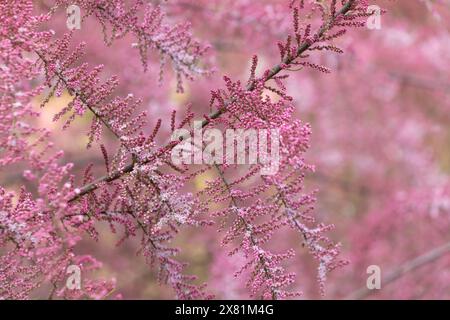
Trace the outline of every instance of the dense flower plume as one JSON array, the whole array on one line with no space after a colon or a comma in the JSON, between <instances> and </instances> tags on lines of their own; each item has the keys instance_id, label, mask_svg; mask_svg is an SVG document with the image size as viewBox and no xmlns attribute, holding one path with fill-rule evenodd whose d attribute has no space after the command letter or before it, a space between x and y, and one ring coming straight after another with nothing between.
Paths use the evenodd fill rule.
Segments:
<instances>
[{"instance_id":1,"label":"dense flower plume","mask_svg":"<svg viewBox=\"0 0 450 320\"><path fill-rule=\"evenodd\" d=\"M73 164L61 166L57 163L63 153L57 155L40 163L41 170L41 176L38 180L38 196L36 200L23 188L17 196L13 193L0 189L1 235L0 240L1 246L9 249L1 258L0 289L1 297L7 299L25 299L37 288L45 284L50 285L51 290L49 296L88 298L101 298L110 294L114 287L114 282L106 281L90 280L86 282L85 286L76 292L64 290L65 287L57 284L65 281L66 271L69 265L76 264L84 271L88 272L99 263L91 256L78 256L73 250L79 239L79 221L69 221L65 218L76 214L78 208L68 206L67 202L75 193L73 182L73 176L68 176ZM36 178L28 175L29 180Z\"/></svg>"},{"instance_id":2,"label":"dense flower plume","mask_svg":"<svg viewBox=\"0 0 450 320\"><path fill-rule=\"evenodd\" d=\"M164 66L168 60L171 64L177 76L177 91L183 92L183 79L194 80L194 75L207 75L212 71L199 66L200 59L204 56L209 47L194 39L191 33L190 23L180 23L172 25L165 22L165 16L160 7L154 6L147 1L141 0L130 1L120 0L109 1L103 0L57 0L57 6L76 4L86 10L84 18L93 15L102 26L105 42L109 44L131 33L137 42L132 43L132 46L138 49L144 69L148 67L148 57L150 49L156 51L159 56L161 70L159 74L160 81L162 81Z\"/></svg>"},{"instance_id":3,"label":"dense flower plume","mask_svg":"<svg viewBox=\"0 0 450 320\"><path fill-rule=\"evenodd\" d=\"M0 143L2 154L0 161L1 166L27 158L29 150L41 142L47 134L43 129L34 128L26 119L39 115L30 105L31 99L42 91L42 86L33 88L26 81L32 79L37 76L39 71L35 69L33 60L23 55L24 50L29 51L44 47L51 36L51 31L36 31L37 26L46 20L44 16L28 19L33 8L31 4L22 1L13 6L10 0L0 3L0 16L3 22L1 32L1 62L0 66L1 70L0 81L1 90L0 103L0 117L1 121L0 132L1 138Z\"/></svg>"},{"instance_id":4,"label":"dense flower plume","mask_svg":"<svg viewBox=\"0 0 450 320\"><path fill-rule=\"evenodd\" d=\"M100 77L103 66L99 65L91 70L86 62L75 66L78 59L82 56L84 44L80 44L72 53L68 54L70 43L70 34L66 34L65 38L54 41L45 52L35 51L41 60L39 64L45 72L46 83L50 90L50 92L42 104L43 108L54 95L60 96L66 89L74 99L53 117L55 122L70 112L62 128L67 128L76 116L83 116L87 109L95 115L89 134L89 146L100 137L103 125L107 127L117 138L127 143L132 138L129 137L144 126L145 112L132 119L133 112L141 102L134 99L132 93L124 98L116 97L112 99L112 95L118 84L117 77L113 76L102 83Z\"/></svg>"},{"instance_id":5,"label":"dense flower plume","mask_svg":"<svg viewBox=\"0 0 450 320\"><path fill-rule=\"evenodd\" d=\"M374 237L395 238L399 248L408 246L401 232L411 229L437 245L448 229L449 187L422 146L432 140L426 129L446 130L423 117L423 111L405 113L393 97L405 83L424 84L402 73L382 74L369 63L357 70L352 59L365 49L364 38L351 30L363 27L370 16L367 0L312 0L262 1L230 0L226 11L221 1L166 1L156 4L142 0L62 0L50 1L10 0L0 2L0 173L6 175L10 167L21 175L11 183L0 181L0 299L25 299L39 297L54 299L96 299L121 298L117 279L94 257L106 257L108 250L88 252L90 242L100 247L106 239L115 243L118 252L126 257L130 248L145 262L146 274L178 299L212 299L217 292L221 298L292 299L309 293L311 286L322 295L329 292L327 279L331 271L350 263L341 257L342 243L353 249L349 269L355 274L381 256L393 266L396 262L385 242L372 243ZM189 137L169 138L179 128L192 135L209 129L276 132L277 137L257 135L257 161L241 165L217 154L194 165L173 162L173 151ZM339 170L363 180L362 192L379 192L379 202L361 204L369 213L358 221L366 227L346 230L327 203L322 204L314 187ZM398 50L411 53L418 42L425 42L411 60L403 59L407 66L421 60L424 72L438 71L445 63L448 47L440 45L449 37L442 31L433 43L420 34L414 39L391 32L376 45L390 53L389 41L402 44ZM202 38L215 33L215 55L230 49L225 40L235 37L245 53L263 51L248 61L249 75L244 81L233 70L216 79L212 72L215 68L206 54L209 47L194 38L194 29ZM107 54L120 56L124 70L117 72L89 57L90 41L79 41L80 31L65 29L65 9L73 4L81 7L81 23L91 22L101 29L104 37L94 44ZM123 81L132 77L125 65L134 58L142 72L150 70L149 78L159 79L160 87L148 91L167 91L172 108L161 102L138 96L143 84L133 92ZM73 145L83 144L83 153L66 143L61 148L54 130L70 137L80 125L87 134L73 138ZM272 165L261 145L279 146L279 160L272 175L260 173ZM82 285L75 290L66 284L68 272L73 266L81 268ZM203 253L208 258L214 279L209 279L195 263ZM348 89L371 74L380 88ZM433 87L447 108L446 83ZM345 296L349 287L331 287L333 295ZM437 231L431 236L415 220L434 226ZM441 16L428 1L422 1L438 22ZM249 145L238 157L249 158L254 146ZM206 254L192 244L185 240L202 241ZM367 121L378 128L382 122L383 129L367 133ZM308 75L297 89L296 73ZM386 182L381 177L382 169L394 172ZM374 112L370 107L381 99L386 103ZM416 256L429 247L422 244L412 251ZM433 110L442 123L446 110ZM169 118L157 109L175 109ZM370 62L378 53L374 51L363 54ZM118 53L114 48L122 45L131 50ZM426 48L433 47L440 55L431 56ZM168 63L174 71L162 78ZM332 181L345 189L347 181ZM312 85L317 76L325 85ZM306 122L320 118L317 127ZM320 108L306 107L314 100ZM241 68L234 59L231 70ZM405 287L413 287L412 281L406 279ZM148 66L160 65L159 73ZM441 284L435 289L444 292L446 288ZM353 70L352 77L346 77L347 70ZM191 92L196 100L188 103ZM392 78L399 82L389 87ZM317 138L311 133L320 128ZM193 23L182 22L187 16ZM338 109L349 103L352 107Z\"/></svg>"},{"instance_id":6,"label":"dense flower plume","mask_svg":"<svg viewBox=\"0 0 450 320\"><path fill-rule=\"evenodd\" d=\"M221 123L230 128L251 129L255 128L262 129L280 128L281 143L279 170L276 175L262 178L261 182L248 185L250 180L259 174L261 164L250 167L242 177L232 173L233 180L228 182L225 172L240 172L235 165L215 166L219 177L203 191L210 197L214 197L215 202L228 202L229 206L227 210L222 209L212 215L232 220L231 226L223 241L224 246L237 239L241 244L229 254L233 255L242 250L248 261L237 274L241 274L245 270L252 269L248 284L253 295L260 293L263 298L285 298L301 294L282 291L294 281L295 273L285 273L281 263L295 254L291 249L281 254L275 254L263 249L262 245L270 241L274 233L285 227L291 227L299 233L301 239L315 258L319 261L318 280L323 294L326 274L338 266L344 265L345 261L336 261L339 251L338 247L325 237L324 233L334 227L321 224L311 227L315 220L311 215L315 199L313 194L305 194L303 185L305 172L313 171L313 167L305 163L303 156L309 145L310 126L292 118L292 98L287 95L282 81L285 77L272 76L279 88L269 87L265 85L271 71L267 70L262 78L255 79L254 71L257 66L257 56L253 60L252 70L247 90L239 82L233 83L229 78L225 78L227 91L213 92L212 103L217 110L227 110L225 115L211 122L208 126L213 126L217 123ZM272 102L272 98L264 94L265 90L276 93L280 99L276 102ZM269 198L263 201L260 196L265 193L273 193Z\"/></svg>"},{"instance_id":7,"label":"dense flower plume","mask_svg":"<svg viewBox=\"0 0 450 320\"><path fill-rule=\"evenodd\" d=\"M87 63L79 63L85 43L71 49L71 32L61 38L50 42L51 32L29 36L28 43L21 42L11 30L5 30L6 49L2 51L4 58L25 52L38 56L35 64L26 64L9 77L5 76L5 90L16 90L8 86L8 81L23 82L18 76L32 78L42 69L49 92L42 105L43 107L55 96L61 96L66 90L72 98L68 105L55 115L54 120L66 117L63 128L67 128L76 116L83 116L88 109L94 115L89 137L89 145L100 139L102 126L108 128L120 142L119 151L110 160L105 146L101 146L106 166L106 177L94 180L89 169L85 173L83 188L74 188L74 176L64 179L72 165L58 166L57 161L63 154L48 159L31 157L30 161L36 172L27 171L26 177L33 181L39 173L38 199L34 201L26 191L22 191L15 207L12 202L13 195L2 190L2 243L14 242L15 247L3 257L5 266L2 270L3 296L24 298L44 281L50 281L59 296L70 293L58 284L68 265L78 261L72 251L80 232L86 232L96 239L95 221L107 221L115 234L118 224L124 227L124 235L120 242L139 233L142 237L140 250L151 266L157 264L160 270L160 280L173 287L179 299L206 298L204 286L198 287L188 283L195 277L183 275L184 264L172 258L178 250L166 245L178 232L179 227L189 225L200 227L210 225L209 221L197 220L195 216L208 215L208 203L230 201L229 209L213 212L213 216L227 216L232 226L224 238L224 245L239 238L240 245L231 253L241 250L248 261L238 273L250 272L248 285L252 294L275 299L297 296L284 290L294 282L295 274L285 272L282 263L295 254L292 248L284 253L272 253L263 247L276 230L288 225L298 230L312 253L319 261L319 280L322 287L327 272L335 267L336 249L320 234L330 228L325 226L307 227L313 220L308 214L312 210L313 196L301 195L304 171L311 168L304 163L301 154L307 149L309 128L299 122L292 122L292 106L282 81L288 77L276 74L295 65L306 65L323 69L308 62L297 62L306 50L325 49L338 50L333 47L312 47L313 43L329 40L337 36L324 36L334 26L346 26L341 20L346 11L359 9L350 2L337 14L334 1L331 13L323 16L323 22L317 33L311 36L311 25L300 26L298 19L304 4L292 3L296 44L291 44L291 37L283 44L279 44L282 62L271 70L267 70L261 78L256 78L257 57L253 59L252 73L246 88L225 77L228 93L221 90L213 92L211 104L217 111L203 123L205 127L223 123L228 127L257 128L280 127L282 134L282 160L280 173L245 192L236 188L256 174L254 168L229 185L224 175L229 167L214 166L219 176L219 182L202 191L209 199L199 203L193 195L180 193L180 188L197 173L182 176L179 169L170 164L169 152L174 144L158 148L154 141L160 122L149 136L144 133L146 113L133 117L134 110L141 104L130 94L124 98L112 97L118 83L116 76L101 82L102 65L90 69ZM171 58L177 71L178 89L181 90L181 76L189 77L197 58L204 53L197 43L193 50L186 47L190 42L185 25L169 29L161 25L162 15L159 8L147 11L142 25L138 25L137 11L142 2L136 2L129 11L125 11L123 2L95 3L87 1L78 3L98 18L103 26L113 22L112 41L131 31L138 37L140 50L145 68L147 47L152 47ZM88 296L99 297L94 284L84 285ZM31 5L24 0L23 19L31 19ZM271 97L261 98L266 90L281 96L279 102L271 102ZM9 22L14 10L9 2L5 7L5 21ZM259 196L272 188L277 192L266 201ZM188 112L187 118L181 121L180 127L190 123L193 114ZM15 270L23 269L24 279L13 276ZM37 265L22 266L22 261L27 258ZM178 173L165 173L163 168L168 165ZM47 15L34 19L40 22L51 17ZM273 79L278 89L265 84ZM17 33L28 32L32 25ZM269 216L269 221L255 222ZM21 103L10 98L7 102ZM176 125L172 118L172 131ZM83 296L77 293L74 298Z\"/></svg>"}]
</instances>

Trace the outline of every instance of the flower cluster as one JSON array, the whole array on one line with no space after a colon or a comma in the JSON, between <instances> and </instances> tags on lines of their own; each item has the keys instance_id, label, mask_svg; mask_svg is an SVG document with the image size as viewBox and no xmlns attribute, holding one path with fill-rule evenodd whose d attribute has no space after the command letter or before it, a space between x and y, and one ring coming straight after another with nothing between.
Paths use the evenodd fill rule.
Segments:
<instances>
[{"instance_id":1,"label":"flower cluster","mask_svg":"<svg viewBox=\"0 0 450 320\"><path fill-rule=\"evenodd\" d=\"M75 295L80 298L101 298L108 295L113 288L113 282L85 279L85 286L75 292L64 290L66 273L70 265L80 265L83 269L84 260L88 259L96 263L94 258L89 256L83 259L74 252L74 247L82 237L78 235L84 231L78 227L79 222L73 223L65 219L66 216L72 216L77 213L78 208L67 204L69 200L76 192L73 185L73 176L68 176L73 164L61 166L57 162L63 155L59 152L56 156L39 162L34 166L42 168L38 172L41 176L38 180L38 196L35 200L32 195L23 188L18 195L0 188L0 244L6 250L0 258L1 265L0 272L0 297L4 299L24 299L30 296L34 290L46 283L51 285L49 298L57 297L68 297Z\"/></svg>"},{"instance_id":2,"label":"flower cluster","mask_svg":"<svg viewBox=\"0 0 450 320\"><path fill-rule=\"evenodd\" d=\"M263 78L255 79L251 76L250 90L243 88L239 82L233 83L227 78L227 93L219 91L213 93L213 102L218 110L227 110L226 114L217 120L213 120L209 125L214 125L219 122L233 128L254 128L265 129L275 127L280 129L281 146L279 170L275 175L258 177L259 164L252 166L241 176L237 175L238 167L229 165L215 166L218 177L214 181L210 181L207 188L201 192L216 203L229 203L228 208L216 211L212 215L229 220L230 228L227 232L223 241L224 246L236 241L240 244L229 253L233 255L241 251L248 261L237 274L251 269L248 285L253 295L259 294L263 298L285 298L300 295L283 290L294 282L295 277L294 273L285 273L282 263L294 255L293 249L277 255L263 248L277 232L289 226L300 233L301 238L307 248L319 262L318 277L322 293L324 292L324 284L327 273L347 262L336 260L339 253L338 245L335 245L323 235L333 227L320 224L311 228L315 221L310 214L315 200L312 194L305 193L303 182L305 174L313 168L305 163L303 156L308 147L310 131L310 127L292 118L291 98L287 95L279 77L274 77L280 88L271 88L264 85L269 69ZM271 97L263 95L264 90L279 93L279 101L273 102ZM270 194L265 200L261 199L261 194ZM224 100L230 101L225 105Z\"/></svg>"},{"instance_id":3,"label":"flower cluster","mask_svg":"<svg viewBox=\"0 0 450 320\"><path fill-rule=\"evenodd\" d=\"M50 90L42 105L46 105L54 95L59 96L66 90L73 98L70 103L55 115L54 122L68 114L63 129L67 128L76 116L83 116L87 109L94 114L89 135L89 142L88 147L96 140L100 138L103 126L107 127L121 142L128 146L132 135L139 131L144 125L145 111L135 117L132 117L134 110L139 106L140 101L133 98L132 93L123 98L119 97L112 98L112 94L118 85L118 78L114 75L102 83L100 76L103 66L99 65L90 70L87 63L76 64L83 54L84 43L79 44L73 52L69 53L71 33L67 33L64 37L53 42L45 52L36 51L42 67L45 72L46 83Z\"/></svg>"},{"instance_id":4,"label":"flower cluster","mask_svg":"<svg viewBox=\"0 0 450 320\"><path fill-rule=\"evenodd\" d=\"M289 35L285 43L279 43L282 63L272 69L266 70L260 78L255 77L258 59L254 56L249 80L245 89L239 81L234 83L227 76L225 80L227 90L212 91L211 108L218 110L213 115L222 114L221 118L209 120L208 127L220 123L229 128L258 129L279 128L281 138L281 163L277 174L268 178L263 176L260 183L251 182L258 171L253 167L241 177L232 174L233 181L229 182L224 173L239 170L234 166L214 166L219 177L210 183L204 192L216 202L229 202L228 208L217 211L214 215L231 219L229 229L222 244L227 244L238 239L240 244L230 254L242 251L248 261L238 275L248 269L252 270L247 284L253 295L260 294L262 298L284 298L299 295L282 290L294 282L294 274L285 273L281 263L294 255L294 251L290 250L282 254L273 254L261 247L272 238L275 232L286 226L290 226L300 233L306 247L319 262L318 271L318 279L322 294L327 273L348 263L337 259L340 247L323 235L334 227L321 224L311 227L315 220L310 215L314 201L313 195L304 193L303 181L306 172L313 169L304 162L303 155L308 147L310 127L292 119L292 98L288 96L283 82L288 76L277 74L282 70L289 70L295 66L310 66L324 72L324 67L317 66L307 61L302 63L297 60L307 51L326 49L341 52L333 46L317 46L320 43L329 41L345 33L341 31L329 37L328 33L333 27L354 26L362 26L358 20L363 16L363 3L354 16L346 17L347 22L342 22L344 13L358 3L349 3L338 11L336 1L332 1L330 10L327 14L322 7L322 24L314 35L311 30L311 23L301 27L299 21L299 10L304 9L304 1L299 1L298 6L294 0L291 5L294 19L295 43ZM260 195L267 193L271 194L265 201L261 201ZM266 84L270 81L274 82L275 87ZM269 92L278 97L269 97Z\"/></svg>"},{"instance_id":5,"label":"flower cluster","mask_svg":"<svg viewBox=\"0 0 450 320\"><path fill-rule=\"evenodd\" d=\"M37 31L36 27L49 18L45 16L38 16L28 19L34 7L27 1L19 1L15 4L11 1L5 1L0 4L0 18L2 22L2 28L0 32L0 110L0 148L1 152L0 167L25 159L31 150L42 142L48 134L45 130L34 127L29 120L39 115L30 105L32 98L41 92L42 86L33 88L26 83L35 77L40 73L34 66L34 61L25 55L23 51L28 51L43 47L52 35L50 31Z\"/></svg>"},{"instance_id":6,"label":"flower cluster","mask_svg":"<svg viewBox=\"0 0 450 320\"><path fill-rule=\"evenodd\" d=\"M57 6L78 4L86 11L83 17L93 16L98 20L102 27L106 44L109 44L131 33L137 41L131 45L138 49L145 70L149 64L147 63L149 51L153 50L158 53L160 61L160 81L162 81L164 67L167 61L171 63L177 78L177 91L183 92L183 79L193 80L195 75L208 75L212 71L199 66L199 62L204 56L209 48L193 38L190 23L180 23L173 25L166 23L164 14L159 6L155 6L143 0L136 0L132 1L120 0L109 1L103 0L57 0ZM143 19L140 18L143 11Z\"/></svg>"}]
</instances>

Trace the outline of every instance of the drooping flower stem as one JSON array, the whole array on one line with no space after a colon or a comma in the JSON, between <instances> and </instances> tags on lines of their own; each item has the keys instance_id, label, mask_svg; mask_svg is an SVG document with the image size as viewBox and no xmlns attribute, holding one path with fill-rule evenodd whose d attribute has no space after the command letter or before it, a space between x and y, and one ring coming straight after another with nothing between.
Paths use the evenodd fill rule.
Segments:
<instances>
[{"instance_id":1,"label":"drooping flower stem","mask_svg":"<svg viewBox=\"0 0 450 320\"><path fill-rule=\"evenodd\" d=\"M283 70L290 66L290 65L304 53L316 42L320 40L339 18L347 14L352 8L356 0L349 0L339 11L321 26L314 37L314 41L306 41L299 47L294 56L286 56L283 61L271 68L269 73L264 76L265 83L270 80ZM72 202L89 193L96 190L99 184L104 183L112 182L133 171L136 163L132 163L122 168L124 169L117 170L108 175L103 176L90 183L79 188L80 192L69 200ZM209 124L211 120L214 120L218 118L223 114L227 112L226 106L233 101L229 101L225 102L225 106L226 107L211 113L207 118L201 121L201 128L203 128ZM163 153L171 150L177 143L170 143L161 149ZM255 88L253 82L247 85L246 90L252 92ZM145 164L155 160L155 157L151 157L142 163ZM180 137L180 142L184 140L184 137Z\"/></svg>"}]
</instances>

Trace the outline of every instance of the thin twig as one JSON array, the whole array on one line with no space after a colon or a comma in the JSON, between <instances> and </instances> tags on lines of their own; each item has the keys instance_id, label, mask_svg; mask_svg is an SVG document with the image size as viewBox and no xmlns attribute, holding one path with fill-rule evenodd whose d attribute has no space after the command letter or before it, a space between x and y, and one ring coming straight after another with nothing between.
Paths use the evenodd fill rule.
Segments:
<instances>
[{"instance_id":1,"label":"thin twig","mask_svg":"<svg viewBox=\"0 0 450 320\"><path fill-rule=\"evenodd\" d=\"M217 164L213 164L218 173L231 199L233 207L237 209L239 208L236 198L232 195L231 188L223 173ZM257 245L257 242L254 236L251 232L251 227L246 220L238 215L239 220L243 225L246 231L250 232L250 240L253 246ZM272 279L272 276L267 266L267 262L262 254L258 254L258 258L267 279ZM272 287L270 288L273 301L274 300L277 300L277 293L275 288Z\"/></svg>"},{"instance_id":2,"label":"thin twig","mask_svg":"<svg viewBox=\"0 0 450 320\"><path fill-rule=\"evenodd\" d=\"M115 171L108 175L103 176L88 184L78 189L81 191L69 200L70 203L97 189L101 183L106 183L114 181L127 174L133 171L135 167L135 163L131 163L123 168ZM264 80L266 82L270 80L280 72L283 70L283 66L292 64L291 63L309 49L314 42L304 42L297 50L295 55L288 55L283 61L272 68L267 75ZM328 22L324 23L317 33L317 39L321 38L332 26L335 20L340 16L344 15L350 11L355 1L356 0L349 0ZM230 100L225 103L224 108L219 109L212 113L205 119L201 120L200 128L203 128L209 124L213 120L218 118L227 112L227 106L234 101ZM166 151L170 150L179 143L187 138L183 136L176 142L170 142L161 150ZM255 89L255 84L253 82L246 86L246 90L250 92ZM141 164L149 163L154 160L156 156L152 156Z\"/></svg>"}]
</instances>

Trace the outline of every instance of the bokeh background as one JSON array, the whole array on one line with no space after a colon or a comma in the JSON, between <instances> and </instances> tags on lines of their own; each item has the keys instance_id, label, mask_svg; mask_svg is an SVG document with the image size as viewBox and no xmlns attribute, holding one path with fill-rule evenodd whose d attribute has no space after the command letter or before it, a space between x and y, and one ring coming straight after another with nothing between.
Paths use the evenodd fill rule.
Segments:
<instances>
[{"instance_id":1,"label":"bokeh background","mask_svg":"<svg viewBox=\"0 0 450 320\"><path fill-rule=\"evenodd\" d=\"M330 237L342 243L342 257L350 261L349 265L332 273L327 282L326 299L339 299L349 297L366 284L368 265L378 265L384 278L419 256L450 242L450 1L414 0L372 1L385 10L380 30L355 29L336 43L346 52L341 55L326 53L312 57L316 62L331 67L331 75L305 69L291 74L289 93L294 97L297 117L311 124L313 132L311 146L306 155L307 161L317 169L307 177L308 190L318 190L315 214L319 220L337 225ZM158 86L159 61L152 59L148 73L143 73L139 56L127 37L107 48L97 23L88 19L75 34L75 42L83 40L88 42L86 61L105 65L105 75L118 74L121 82L119 94L132 94L143 99L152 126L160 118L165 119L166 131L172 109L183 111L188 103L192 103L197 114L208 113L209 91L223 86L222 75L247 80L252 54L258 54L262 65L258 70L276 63L278 59L276 43L291 25L285 18L287 0L170 0L159 3L168 14L168 19L176 21L190 20L196 36L212 45L206 64L215 65L217 70L212 76L187 83L185 93L176 94L176 81L168 69L162 86ZM97 276L116 277L118 291L127 299L159 299L172 297L171 290L157 283L155 274L136 253L137 244L130 240L117 248L118 237L110 233L108 227L99 225L100 237L98 242L86 238L78 248L80 252L91 253L105 264ZM190 263L187 272L198 275L220 299L249 298L241 280L233 277L233 271L239 268L240 260L227 257L227 250L219 246L222 235L212 229L208 231L186 230L178 237L176 245L182 249L180 258ZM382 289L361 297L396 299L450 298L450 252L416 269L406 272L393 281L382 283ZM52 135L57 147L65 151L65 160L75 163L75 170L82 172L88 163L93 163L97 174L105 173L100 149L86 150L86 133L91 120L87 114L64 133ZM304 299L320 298L316 275L316 264L307 253L303 252L297 236L287 233L277 239L280 245L294 247L299 252L290 268L298 273L298 288L304 292ZM53 115L71 100L67 93L50 101L48 107L42 110L39 125L58 133L62 124L52 121ZM2 185L10 190L28 182L21 176L23 168L17 167L1 176ZM67 31L64 12L49 25L60 35ZM196 178L191 187L195 190L202 189L205 179L212 178L206 174ZM50 1L35 1L37 10L47 10ZM113 149L116 141L107 135L106 140ZM37 108L44 97L37 97L35 102Z\"/></svg>"}]
</instances>

